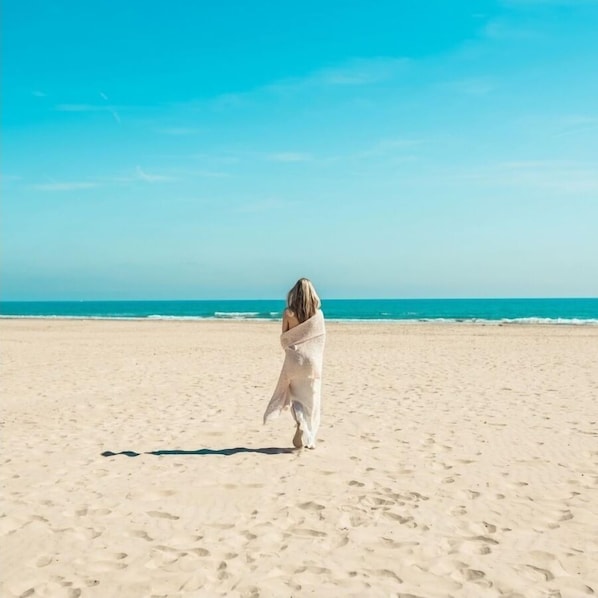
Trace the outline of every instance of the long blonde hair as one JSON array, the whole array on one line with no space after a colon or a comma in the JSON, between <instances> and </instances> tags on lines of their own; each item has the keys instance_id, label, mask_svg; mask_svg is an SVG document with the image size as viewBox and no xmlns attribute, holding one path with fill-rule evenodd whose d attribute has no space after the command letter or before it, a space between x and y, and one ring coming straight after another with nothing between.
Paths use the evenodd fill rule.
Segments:
<instances>
[{"instance_id":1,"label":"long blonde hair","mask_svg":"<svg viewBox=\"0 0 598 598\"><path fill-rule=\"evenodd\" d=\"M314 287L310 280L306 278L300 278L289 292L287 296L287 305L290 311L292 311L300 323L305 321L313 316L321 306L321 302L319 297L316 292Z\"/></svg>"}]
</instances>

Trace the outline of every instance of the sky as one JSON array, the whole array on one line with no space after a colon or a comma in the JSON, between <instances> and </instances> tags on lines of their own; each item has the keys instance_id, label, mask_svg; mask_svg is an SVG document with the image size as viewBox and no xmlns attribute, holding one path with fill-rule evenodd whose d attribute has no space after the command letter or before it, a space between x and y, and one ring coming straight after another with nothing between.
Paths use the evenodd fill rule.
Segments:
<instances>
[{"instance_id":1,"label":"sky","mask_svg":"<svg viewBox=\"0 0 598 598\"><path fill-rule=\"evenodd\" d=\"M430 0L224 1L4 0L2 19L2 78L0 246L0 299L11 300L280 298L299 276L308 276L324 298L441 297L598 297L598 0Z\"/></svg>"}]
</instances>

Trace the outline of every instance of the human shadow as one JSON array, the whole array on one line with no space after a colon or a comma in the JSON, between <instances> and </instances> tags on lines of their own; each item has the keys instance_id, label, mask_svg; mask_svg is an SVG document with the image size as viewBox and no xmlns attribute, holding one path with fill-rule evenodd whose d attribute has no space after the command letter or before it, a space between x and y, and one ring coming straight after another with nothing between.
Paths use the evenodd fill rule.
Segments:
<instances>
[{"instance_id":1,"label":"human shadow","mask_svg":"<svg viewBox=\"0 0 598 598\"><path fill-rule=\"evenodd\" d=\"M119 455L123 455L129 457L137 457L144 454L159 456L189 455L212 456L229 456L241 453L252 453L257 454L270 455L294 453L297 449L278 447L259 448L255 449L243 447L234 447L236 448L214 449L205 448L196 450L164 449L140 453L128 450L118 452L106 451L100 454L104 457L111 457Z\"/></svg>"}]
</instances>

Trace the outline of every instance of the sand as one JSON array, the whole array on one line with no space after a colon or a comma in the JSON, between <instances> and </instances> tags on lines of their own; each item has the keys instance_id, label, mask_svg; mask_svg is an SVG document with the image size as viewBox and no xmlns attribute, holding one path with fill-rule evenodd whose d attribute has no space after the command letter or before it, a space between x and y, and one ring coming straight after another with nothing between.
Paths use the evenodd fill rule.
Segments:
<instances>
[{"instance_id":1,"label":"sand","mask_svg":"<svg viewBox=\"0 0 598 598\"><path fill-rule=\"evenodd\" d=\"M457 597L576 597L598 593L598 326L562 326L329 323L324 377L322 426L316 450L292 450L293 424L290 414L263 427L261 418L277 379L283 355L278 344L278 322L230 322L4 320L0 321L2 418L1 596L90 597L346 597L350 596Z\"/></svg>"}]
</instances>

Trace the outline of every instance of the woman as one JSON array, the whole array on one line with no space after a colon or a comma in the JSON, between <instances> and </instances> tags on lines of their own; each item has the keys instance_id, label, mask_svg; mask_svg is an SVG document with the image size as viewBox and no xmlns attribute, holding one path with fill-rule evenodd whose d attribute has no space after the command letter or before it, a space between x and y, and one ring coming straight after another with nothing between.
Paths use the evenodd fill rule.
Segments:
<instances>
[{"instance_id":1,"label":"woman","mask_svg":"<svg viewBox=\"0 0 598 598\"><path fill-rule=\"evenodd\" d=\"M287 306L283 314L281 344L285 352L285 357L278 383L264 415L264 423L280 415L282 410L289 408L296 423L296 429L292 444L297 448L315 448L316 437L320 421L321 377L325 336L324 318L320 308L321 302L311 282L305 278L300 278L288 293Z\"/></svg>"}]
</instances>

